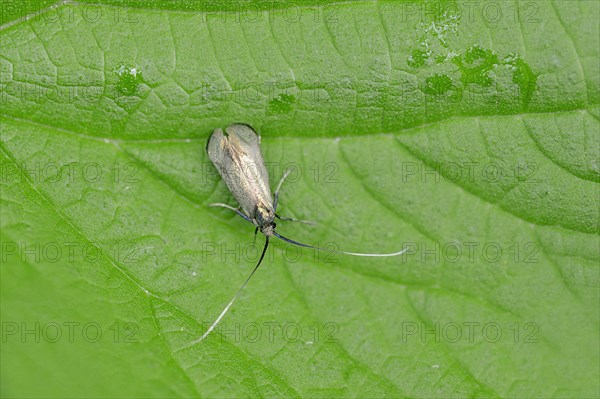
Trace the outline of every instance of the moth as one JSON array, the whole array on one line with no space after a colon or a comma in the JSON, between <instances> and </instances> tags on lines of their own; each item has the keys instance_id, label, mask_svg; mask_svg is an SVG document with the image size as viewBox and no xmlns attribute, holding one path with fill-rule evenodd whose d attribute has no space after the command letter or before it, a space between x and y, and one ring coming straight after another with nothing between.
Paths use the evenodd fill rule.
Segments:
<instances>
[{"instance_id":1,"label":"moth","mask_svg":"<svg viewBox=\"0 0 600 399\"><path fill-rule=\"evenodd\" d=\"M207 143L206 149L209 157L229 189L239 204L238 208L222 203L215 203L208 206L224 207L231 210L255 226L255 236L259 230L265 235L265 243L258 262L250 274L221 313L204 334L193 343L200 342L211 333L228 311L252 277L262 262L268 247L270 238L275 237L288 243L317 250L338 253L355 256L378 257L396 256L402 254L405 250L393 253L360 253L337 250L327 249L301 243L283 236L276 231L275 219L306 223L310 222L280 216L277 212L279 192L283 183L289 174L289 170L284 173L277 186L273 196L269 186L269 178L260 147L260 138L251 126L244 124L237 123L231 125L224 130L218 128L213 131Z\"/></svg>"}]
</instances>

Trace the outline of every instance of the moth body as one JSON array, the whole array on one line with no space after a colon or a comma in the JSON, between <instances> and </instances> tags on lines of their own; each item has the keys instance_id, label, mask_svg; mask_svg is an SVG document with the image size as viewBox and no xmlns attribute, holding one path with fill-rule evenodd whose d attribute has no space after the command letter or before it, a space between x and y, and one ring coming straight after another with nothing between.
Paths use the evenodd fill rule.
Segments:
<instances>
[{"instance_id":1,"label":"moth body","mask_svg":"<svg viewBox=\"0 0 600 399\"><path fill-rule=\"evenodd\" d=\"M242 124L232 124L223 131L220 127L214 130L207 144L208 155L231 192L238 202L243 212L262 233L268 236L273 236L275 212L269 182L268 174L260 148L258 137L255 132L250 126Z\"/></svg>"}]
</instances>

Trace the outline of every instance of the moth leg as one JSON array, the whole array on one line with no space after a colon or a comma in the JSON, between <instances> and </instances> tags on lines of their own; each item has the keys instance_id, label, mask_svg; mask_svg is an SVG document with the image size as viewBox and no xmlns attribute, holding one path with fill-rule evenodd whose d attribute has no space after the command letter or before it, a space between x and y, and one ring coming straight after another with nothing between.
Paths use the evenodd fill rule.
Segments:
<instances>
[{"instance_id":1,"label":"moth leg","mask_svg":"<svg viewBox=\"0 0 600 399\"><path fill-rule=\"evenodd\" d=\"M290 218L286 217L282 217L277 214L275 214L275 217L281 220L295 222L303 223L304 224L314 225L318 224L316 222L298 219Z\"/></svg>"},{"instance_id":2,"label":"moth leg","mask_svg":"<svg viewBox=\"0 0 600 399\"><path fill-rule=\"evenodd\" d=\"M280 189L284 181L288 176L290 172L290 168L289 170L288 168L280 180L276 188L274 196L274 200L273 207L274 211L276 211L278 202L278 197Z\"/></svg>"},{"instance_id":3,"label":"moth leg","mask_svg":"<svg viewBox=\"0 0 600 399\"><path fill-rule=\"evenodd\" d=\"M208 205L208 206L215 207L223 207L231 210L235 212L240 216L246 220L251 223L253 223L251 219L244 214L238 209L226 204L222 203L213 203Z\"/></svg>"},{"instance_id":4,"label":"moth leg","mask_svg":"<svg viewBox=\"0 0 600 399\"><path fill-rule=\"evenodd\" d=\"M257 244L256 243L257 231L258 233L259 227L256 227L254 233L253 245Z\"/></svg>"}]
</instances>

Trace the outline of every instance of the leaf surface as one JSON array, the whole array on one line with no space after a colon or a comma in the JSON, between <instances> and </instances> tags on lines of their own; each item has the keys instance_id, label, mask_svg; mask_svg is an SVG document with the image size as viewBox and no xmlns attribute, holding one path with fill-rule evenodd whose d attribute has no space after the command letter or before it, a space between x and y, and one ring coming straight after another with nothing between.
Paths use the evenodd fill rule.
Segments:
<instances>
[{"instance_id":1,"label":"leaf surface","mask_svg":"<svg viewBox=\"0 0 600 399\"><path fill-rule=\"evenodd\" d=\"M0 34L2 205L2 395L14 397L274 397L593 397L599 394L599 207L600 158L598 40L599 3L555 1L495 3L445 2L424 6L411 2L310 2L303 6L263 2L237 9L215 4L150 2L146 6L108 1L104 4L62 3L23 19L20 13L3 16ZM211 130L236 122L247 122L259 130L273 188L286 168L294 170L280 197L282 215L317 221L317 227L279 222L279 232L302 242L362 252L391 252L407 246L407 254L397 258L366 259L324 255L275 243L267 259L219 329L200 345L190 345L216 317L256 263L259 248L252 244L253 227L227 210L207 207L211 202L235 203L203 150Z\"/></svg>"}]
</instances>

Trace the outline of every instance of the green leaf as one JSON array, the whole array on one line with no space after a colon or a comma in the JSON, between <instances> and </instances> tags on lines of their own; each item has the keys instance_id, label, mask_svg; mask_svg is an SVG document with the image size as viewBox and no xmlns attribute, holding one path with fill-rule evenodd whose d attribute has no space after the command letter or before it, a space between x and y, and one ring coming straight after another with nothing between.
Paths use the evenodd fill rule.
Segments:
<instances>
[{"instance_id":1,"label":"green leaf","mask_svg":"<svg viewBox=\"0 0 600 399\"><path fill-rule=\"evenodd\" d=\"M487 2L248 2L241 6L216 2L92 2L29 10L4 14L0 32L1 128L1 394L5 397L592 397L599 396L599 261L600 105L598 2L591 1ZM246 122L259 129L273 187L288 166L294 172L282 188L280 213L319 222L317 226L279 222L278 231L301 242L364 252L408 251L400 257L371 259L327 255L274 242L265 262L218 329L199 345L190 344L203 333L254 267L263 238L253 245L253 227L226 209L207 207L211 202L235 203L203 150L211 130L235 122Z\"/></svg>"}]
</instances>

